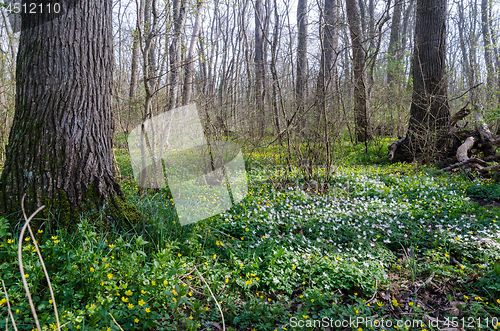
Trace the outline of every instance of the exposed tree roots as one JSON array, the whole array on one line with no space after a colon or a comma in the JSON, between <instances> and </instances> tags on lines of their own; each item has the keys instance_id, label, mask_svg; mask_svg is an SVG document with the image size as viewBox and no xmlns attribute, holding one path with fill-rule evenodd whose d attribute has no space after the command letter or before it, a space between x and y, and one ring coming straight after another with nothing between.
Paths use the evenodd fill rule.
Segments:
<instances>
[{"instance_id":1,"label":"exposed tree roots","mask_svg":"<svg viewBox=\"0 0 500 331\"><path fill-rule=\"evenodd\" d=\"M436 149L433 155L433 162L440 161L443 167L440 171L453 172L461 170L468 172L474 172L485 178L489 178L494 176L498 178L500 173L500 155L497 154L497 150L500 145L500 136L493 135L481 115L480 109L475 105L471 109L466 106L451 117L448 132L445 137L441 137L440 149ZM411 155L411 131L407 136L399 139L389 146L388 156L391 161L398 161L402 160L409 161L422 161L422 157L420 152L420 158ZM468 122L461 126L457 123L472 113L474 114L475 124L473 129L467 129Z\"/></svg>"}]
</instances>

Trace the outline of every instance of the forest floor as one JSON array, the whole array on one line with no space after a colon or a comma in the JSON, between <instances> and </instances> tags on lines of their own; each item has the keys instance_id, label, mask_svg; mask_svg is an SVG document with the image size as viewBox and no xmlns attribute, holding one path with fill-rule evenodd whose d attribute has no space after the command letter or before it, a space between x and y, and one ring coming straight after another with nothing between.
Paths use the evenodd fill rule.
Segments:
<instances>
[{"instance_id":1,"label":"forest floor","mask_svg":"<svg viewBox=\"0 0 500 331\"><path fill-rule=\"evenodd\" d=\"M249 195L223 214L186 226L180 226L168 190L139 196L130 171L130 162L126 149L116 149L117 157L122 173L121 185L128 198L144 214L144 223L127 231L93 224L83 216L76 231L37 229L39 245L50 275L61 323L67 330L119 330L118 324L124 330L224 330L314 330L493 330L500 326L500 185L489 180L469 179L458 173L454 175L443 174L434 169L411 164L373 164L377 154L366 155L358 149L347 149L345 158L339 161L325 191L315 192L299 170L284 175L283 167L276 165L277 150L259 150L246 155L249 179ZM13 313L19 328L29 330L35 326L23 289L17 263L18 234L0 218L0 276L6 284ZM55 329L55 316L46 282L31 241L23 240L23 264L41 324L47 329ZM0 328L4 329L7 312L4 296L0 293Z\"/></svg>"}]
</instances>

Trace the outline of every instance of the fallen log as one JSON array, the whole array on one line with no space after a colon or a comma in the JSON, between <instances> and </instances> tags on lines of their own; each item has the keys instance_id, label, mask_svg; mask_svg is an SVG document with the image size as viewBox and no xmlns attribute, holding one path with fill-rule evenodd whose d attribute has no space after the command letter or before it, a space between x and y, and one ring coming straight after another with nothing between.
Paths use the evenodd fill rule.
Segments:
<instances>
[{"instance_id":1,"label":"fallen log","mask_svg":"<svg viewBox=\"0 0 500 331\"><path fill-rule=\"evenodd\" d=\"M447 171L462 167L463 166L472 163L476 163L480 165L487 166L488 164L488 163L480 159L476 158L469 158L467 160L453 164L445 168L439 170L442 171Z\"/></svg>"}]
</instances>

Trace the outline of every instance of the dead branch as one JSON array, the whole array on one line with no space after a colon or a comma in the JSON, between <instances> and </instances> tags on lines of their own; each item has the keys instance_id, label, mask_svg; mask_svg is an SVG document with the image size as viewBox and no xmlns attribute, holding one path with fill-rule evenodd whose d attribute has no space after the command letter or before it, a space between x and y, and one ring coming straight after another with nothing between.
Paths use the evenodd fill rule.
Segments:
<instances>
[{"instance_id":1,"label":"dead branch","mask_svg":"<svg viewBox=\"0 0 500 331\"><path fill-rule=\"evenodd\" d=\"M463 162L469 159L468 155L468 151L473 147L476 140L474 137L468 137L465 141L457 150L456 157L459 162Z\"/></svg>"}]
</instances>

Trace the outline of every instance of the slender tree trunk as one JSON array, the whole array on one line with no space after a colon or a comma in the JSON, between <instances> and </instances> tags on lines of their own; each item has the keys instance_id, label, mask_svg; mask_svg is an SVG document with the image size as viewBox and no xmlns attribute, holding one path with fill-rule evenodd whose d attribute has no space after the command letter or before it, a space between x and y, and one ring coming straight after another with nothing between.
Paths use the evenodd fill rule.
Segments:
<instances>
[{"instance_id":1,"label":"slender tree trunk","mask_svg":"<svg viewBox=\"0 0 500 331\"><path fill-rule=\"evenodd\" d=\"M263 7L262 0L255 0L255 54L254 58L255 72L255 98L256 110L255 108L256 115L253 121L254 129L256 125L258 129L257 136L261 137L263 135L264 127L265 114L264 108L265 104L264 83L264 75L265 71L264 64L263 31Z\"/></svg>"},{"instance_id":2,"label":"slender tree trunk","mask_svg":"<svg viewBox=\"0 0 500 331\"><path fill-rule=\"evenodd\" d=\"M195 56L196 46L198 39L200 31L201 25L201 19L203 12L205 0L199 0L197 10L197 14L195 24L193 28L193 33L191 38L190 45L187 57L187 64L186 68L184 85L183 94L183 103L188 105L191 101L191 98L193 87L194 66L195 60Z\"/></svg>"},{"instance_id":3,"label":"slender tree trunk","mask_svg":"<svg viewBox=\"0 0 500 331\"><path fill-rule=\"evenodd\" d=\"M80 212L102 207L108 202L112 213L119 220L124 219L122 193L113 176L112 161L112 138L113 127L111 90L113 82L112 0L97 1L78 1L57 17L23 14L21 35L17 60L16 100L14 121L10 134L5 166L0 179L0 213L18 212L21 208L21 197L26 194L25 204L28 215L41 205L47 205L42 216L48 217L48 210L58 216L60 226L69 226L77 220ZM135 212L126 216L132 221L137 221L140 215Z\"/></svg>"},{"instance_id":4,"label":"slender tree trunk","mask_svg":"<svg viewBox=\"0 0 500 331\"><path fill-rule=\"evenodd\" d=\"M492 45L491 40L489 18L488 14L488 10L489 0L481 0L481 20L483 40L485 61L487 73L487 99L488 105L491 101L492 94L491 89L493 88L494 76L494 71L492 55Z\"/></svg>"},{"instance_id":5,"label":"slender tree trunk","mask_svg":"<svg viewBox=\"0 0 500 331\"><path fill-rule=\"evenodd\" d=\"M132 99L134 98L136 93L138 81L139 56L140 54L139 31L140 26L142 26L143 14L143 0L140 0L139 3L140 4L138 9L139 13L137 20L136 29L134 32L132 50L131 76L129 90L129 98Z\"/></svg>"},{"instance_id":6,"label":"slender tree trunk","mask_svg":"<svg viewBox=\"0 0 500 331\"><path fill-rule=\"evenodd\" d=\"M337 79L337 59L338 49L339 27L339 5L338 0L325 0L324 6L323 45L323 51L320 69L320 86L324 86L325 90L324 92L330 94L334 89Z\"/></svg>"},{"instance_id":7,"label":"slender tree trunk","mask_svg":"<svg viewBox=\"0 0 500 331\"><path fill-rule=\"evenodd\" d=\"M298 128L299 132L306 133L304 132L306 125L305 102L307 94L307 69L308 65L307 56L308 21L307 12L307 0L298 0L297 13L298 35L297 58L297 77L295 94L297 106L298 118L299 123Z\"/></svg>"},{"instance_id":8,"label":"slender tree trunk","mask_svg":"<svg viewBox=\"0 0 500 331\"><path fill-rule=\"evenodd\" d=\"M368 118L368 110L365 79L366 55L363 45L363 34L359 9L357 1L353 0L346 0L346 12L349 24L352 44L353 58L354 88L354 104L355 122L356 142L366 142L370 136Z\"/></svg>"},{"instance_id":9,"label":"slender tree trunk","mask_svg":"<svg viewBox=\"0 0 500 331\"><path fill-rule=\"evenodd\" d=\"M179 102L180 78L181 45L182 39L182 32L184 24L186 12L185 9L185 0L172 0L173 12L173 25L174 29L172 41L169 52L170 58L170 97L167 103L167 110L178 107Z\"/></svg>"},{"instance_id":10,"label":"slender tree trunk","mask_svg":"<svg viewBox=\"0 0 500 331\"><path fill-rule=\"evenodd\" d=\"M464 70L466 77L467 84L471 87L473 86L473 82L472 71L471 66L469 60L469 56L466 47L468 43L465 39L464 30L466 31L466 25L464 15L464 11L463 0L460 0L460 3L458 5L458 12L459 20L458 29L460 41L460 45L462 56L462 66Z\"/></svg>"},{"instance_id":11,"label":"slender tree trunk","mask_svg":"<svg viewBox=\"0 0 500 331\"><path fill-rule=\"evenodd\" d=\"M388 85L392 90L394 77L398 70L399 63L397 61L397 53L399 52L398 48L401 47L400 42L400 33L401 19L403 0L397 0L394 7L392 23L390 36L388 52L388 58L387 81Z\"/></svg>"}]
</instances>

